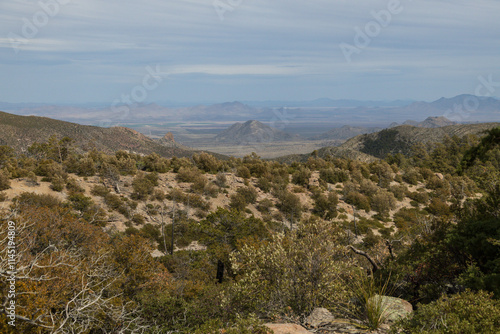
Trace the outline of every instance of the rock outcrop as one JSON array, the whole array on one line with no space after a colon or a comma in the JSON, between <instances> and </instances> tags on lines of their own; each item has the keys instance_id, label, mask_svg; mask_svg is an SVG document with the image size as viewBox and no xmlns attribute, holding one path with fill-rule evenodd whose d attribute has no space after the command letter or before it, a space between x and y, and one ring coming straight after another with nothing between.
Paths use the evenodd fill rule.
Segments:
<instances>
[{"instance_id":1,"label":"rock outcrop","mask_svg":"<svg viewBox=\"0 0 500 334\"><path fill-rule=\"evenodd\" d=\"M413 312L413 308L411 304L407 301L399 298L386 296L375 295L375 296L369 299L367 303L380 303L382 308L385 312L384 317L386 318L386 322L393 322L406 317Z\"/></svg>"},{"instance_id":2,"label":"rock outcrop","mask_svg":"<svg viewBox=\"0 0 500 334\"><path fill-rule=\"evenodd\" d=\"M335 319L331 312L324 308L315 308L311 314L305 319L305 324L309 327L314 328L318 328L326 325L334 321Z\"/></svg>"},{"instance_id":3,"label":"rock outcrop","mask_svg":"<svg viewBox=\"0 0 500 334\"><path fill-rule=\"evenodd\" d=\"M308 331L303 327L299 325L295 324L278 324L268 323L264 325L270 329L275 333L273 334L310 334L310 332Z\"/></svg>"}]
</instances>

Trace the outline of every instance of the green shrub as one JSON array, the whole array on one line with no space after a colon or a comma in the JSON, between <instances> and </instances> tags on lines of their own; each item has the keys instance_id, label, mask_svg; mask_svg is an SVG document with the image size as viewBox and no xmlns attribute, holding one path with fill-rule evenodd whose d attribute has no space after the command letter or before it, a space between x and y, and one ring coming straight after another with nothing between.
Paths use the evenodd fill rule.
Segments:
<instances>
[{"instance_id":1,"label":"green shrub","mask_svg":"<svg viewBox=\"0 0 500 334\"><path fill-rule=\"evenodd\" d=\"M397 200L400 201L404 200L404 199L408 192L409 191L407 186L402 184L398 184L400 185L393 185L388 188L390 192L392 192Z\"/></svg>"},{"instance_id":2,"label":"green shrub","mask_svg":"<svg viewBox=\"0 0 500 334\"><path fill-rule=\"evenodd\" d=\"M110 209L115 210L122 214L126 217L129 217L129 211L130 211L129 207L120 196L116 195L117 194L108 193L104 198L106 204Z\"/></svg>"},{"instance_id":3,"label":"green shrub","mask_svg":"<svg viewBox=\"0 0 500 334\"><path fill-rule=\"evenodd\" d=\"M211 182L207 182L204 187L203 190L203 195L208 196L214 198L216 198L219 193L220 188L213 183Z\"/></svg>"},{"instance_id":4,"label":"green shrub","mask_svg":"<svg viewBox=\"0 0 500 334\"><path fill-rule=\"evenodd\" d=\"M281 314L289 307L295 316L299 316L310 313L314 307L336 308L339 302L347 296L346 286L342 282L342 278L349 275L349 261L345 259L344 247L340 244L344 237L340 226L315 218L299 224L298 228L285 235L281 234L274 234L269 242L256 243L251 242L242 247L238 252L231 253L231 263L238 276L235 288L234 295L239 303L251 312L258 311L267 316Z\"/></svg>"},{"instance_id":5,"label":"green shrub","mask_svg":"<svg viewBox=\"0 0 500 334\"><path fill-rule=\"evenodd\" d=\"M200 170L196 168L181 167L178 171L177 175L177 179L179 182L183 182L192 183L199 179L202 175Z\"/></svg>"},{"instance_id":6,"label":"green shrub","mask_svg":"<svg viewBox=\"0 0 500 334\"><path fill-rule=\"evenodd\" d=\"M265 198L261 200L260 200L257 206L257 208L260 212L265 213L269 213L271 208L274 206L273 202L269 199Z\"/></svg>"},{"instance_id":7,"label":"green shrub","mask_svg":"<svg viewBox=\"0 0 500 334\"><path fill-rule=\"evenodd\" d=\"M238 193L234 194L233 193L230 197L230 207L235 210L242 211L246 208L247 204L247 202L244 196Z\"/></svg>"},{"instance_id":8,"label":"green shrub","mask_svg":"<svg viewBox=\"0 0 500 334\"><path fill-rule=\"evenodd\" d=\"M137 225L143 225L145 223L145 219L142 215L138 214L134 214L131 219L132 222Z\"/></svg>"},{"instance_id":9,"label":"green shrub","mask_svg":"<svg viewBox=\"0 0 500 334\"><path fill-rule=\"evenodd\" d=\"M240 166L237 168L236 175L236 176L241 177L247 179L249 179L251 176L250 170L245 166Z\"/></svg>"},{"instance_id":10,"label":"green shrub","mask_svg":"<svg viewBox=\"0 0 500 334\"><path fill-rule=\"evenodd\" d=\"M160 244L162 241L160 228L157 224L156 226L148 223L143 225L140 231L141 231L141 235L146 238L149 239L156 241Z\"/></svg>"},{"instance_id":11,"label":"green shrub","mask_svg":"<svg viewBox=\"0 0 500 334\"><path fill-rule=\"evenodd\" d=\"M24 192L18 196L13 199L13 203L23 206L23 205L39 207L45 207L52 208L61 205L61 201L56 197L51 195L47 195L43 194L41 195L33 193Z\"/></svg>"},{"instance_id":12,"label":"green shrub","mask_svg":"<svg viewBox=\"0 0 500 334\"><path fill-rule=\"evenodd\" d=\"M71 195L67 198L73 208L78 211L83 212L87 211L94 203L90 197L86 197L81 193L76 193Z\"/></svg>"},{"instance_id":13,"label":"green shrub","mask_svg":"<svg viewBox=\"0 0 500 334\"><path fill-rule=\"evenodd\" d=\"M131 198L139 200L145 199L145 198L153 193L154 187L158 185L158 177L156 173L149 173L145 175L143 174L139 174L132 180L133 193L131 194Z\"/></svg>"},{"instance_id":14,"label":"green shrub","mask_svg":"<svg viewBox=\"0 0 500 334\"><path fill-rule=\"evenodd\" d=\"M106 187L103 185L95 185L91 190L91 194L95 196L105 197L106 195L110 193L110 192L107 187Z\"/></svg>"},{"instance_id":15,"label":"green shrub","mask_svg":"<svg viewBox=\"0 0 500 334\"><path fill-rule=\"evenodd\" d=\"M326 219L331 219L337 217L337 211L336 209L339 201L336 192L329 192L327 196L320 193L314 196L313 197L314 201L313 213L317 214L320 217Z\"/></svg>"},{"instance_id":16,"label":"green shrub","mask_svg":"<svg viewBox=\"0 0 500 334\"><path fill-rule=\"evenodd\" d=\"M287 219L291 219L292 214L295 222L300 219L302 212L302 206L300 200L298 196L286 190L275 191L275 195L278 200L277 207L282 213L286 215Z\"/></svg>"},{"instance_id":17,"label":"green shrub","mask_svg":"<svg viewBox=\"0 0 500 334\"><path fill-rule=\"evenodd\" d=\"M395 334L398 330L402 330L406 333L438 334L443 333L474 334L478 333L489 334L498 333L500 326L500 301L492 298L492 294L482 291L475 292L467 291L454 295L444 295L438 300L425 305L418 305L417 309L411 318L400 321L393 326L392 331Z\"/></svg>"},{"instance_id":18,"label":"green shrub","mask_svg":"<svg viewBox=\"0 0 500 334\"><path fill-rule=\"evenodd\" d=\"M94 159L87 157L85 158L80 159L78 167L78 172L77 170L78 175L83 176L91 176L95 175L96 171Z\"/></svg>"},{"instance_id":19,"label":"green shrub","mask_svg":"<svg viewBox=\"0 0 500 334\"><path fill-rule=\"evenodd\" d=\"M167 194L166 198L170 200L175 200L191 207L197 208L202 211L206 211L210 208L210 204L206 201L198 194L186 194L181 189L174 188Z\"/></svg>"},{"instance_id":20,"label":"green shrub","mask_svg":"<svg viewBox=\"0 0 500 334\"><path fill-rule=\"evenodd\" d=\"M154 189L154 190L151 196L151 200L156 200L161 202L166 199L166 194L162 191L158 189Z\"/></svg>"},{"instance_id":21,"label":"green shrub","mask_svg":"<svg viewBox=\"0 0 500 334\"><path fill-rule=\"evenodd\" d=\"M64 179L61 178L63 177L58 176L53 178L52 177L52 181L50 187L53 191L60 192L64 189L64 185L65 185Z\"/></svg>"},{"instance_id":22,"label":"green shrub","mask_svg":"<svg viewBox=\"0 0 500 334\"><path fill-rule=\"evenodd\" d=\"M370 198L376 194L379 190L380 189L376 184L369 180L365 179L363 179L360 183L359 187L359 191L363 194Z\"/></svg>"},{"instance_id":23,"label":"green shrub","mask_svg":"<svg viewBox=\"0 0 500 334\"><path fill-rule=\"evenodd\" d=\"M248 204L253 204L256 202L258 195L257 191L252 187L242 187L237 189L237 193L241 195L245 200Z\"/></svg>"},{"instance_id":24,"label":"green shrub","mask_svg":"<svg viewBox=\"0 0 500 334\"><path fill-rule=\"evenodd\" d=\"M203 152L200 154L194 154L193 156L193 160L196 164L198 168L206 172L213 173L217 172L217 171L221 165L221 163L213 156L207 153Z\"/></svg>"},{"instance_id":25,"label":"green shrub","mask_svg":"<svg viewBox=\"0 0 500 334\"><path fill-rule=\"evenodd\" d=\"M335 168L337 169L331 168L323 168L325 169L320 169L320 180L322 180L328 183L332 183L333 184L341 182L345 182L349 180L349 173L346 171L341 169Z\"/></svg>"},{"instance_id":26,"label":"green shrub","mask_svg":"<svg viewBox=\"0 0 500 334\"><path fill-rule=\"evenodd\" d=\"M215 184L221 188L225 188L227 185L227 178L224 173L220 172L216 174Z\"/></svg>"},{"instance_id":27,"label":"green shrub","mask_svg":"<svg viewBox=\"0 0 500 334\"><path fill-rule=\"evenodd\" d=\"M71 193L85 193L85 189L79 185L78 181L76 179L72 178L68 178L67 182L66 183L66 189Z\"/></svg>"},{"instance_id":28,"label":"green shrub","mask_svg":"<svg viewBox=\"0 0 500 334\"><path fill-rule=\"evenodd\" d=\"M0 170L0 191L3 190L9 189L10 187L10 174L7 170L3 169L4 170Z\"/></svg>"},{"instance_id":29,"label":"green shrub","mask_svg":"<svg viewBox=\"0 0 500 334\"><path fill-rule=\"evenodd\" d=\"M449 215L450 213L450 207L444 202L441 199L437 198L433 198L427 208L427 211L434 215L440 216L441 215Z\"/></svg>"},{"instance_id":30,"label":"green shrub","mask_svg":"<svg viewBox=\"0 0 500 334\"><path fill-rule=\"evenodd\" d=\"M390 210L394 209L396 205L396 199L392 193L385 190L379 190L371 199L371 203L370 203L373 210L377 211L378 213L382 215L386 215L388 214Z\"/></svg>"},{"instance_id":31,"label":"green shrub","mask_svg":"<svg viewBox=\"0 0 500 334\"><path fill-rule=\"evenodd\" d=\"M424 192L418 191L414 192L410 192L408 195L409 198L421 204L426 204L429 200L429 196L427 192L423 191Z\"/></svg>"},{"instance_id":32,"label":"green shrub","mask_svg":"<svg viewBox=\"0 0 500 334\"><path fill-rule=\"evenodd\" d=\"M308 168L300 167L292 176L292 183L297 184L297 185L307 187L309 184L309 180L311 176L311 172Z\"/></svg>"},{"instance_id":33,"label":"green shrub","mask_svg":"<svg viewBox=\"0 0 500 334\"><path fill-rule=\"evenodd\" d=\"M267 193L271 190L272 186L271 181L266 177L260 177L257 181L257 187L258 187L263 191L266 193Z\"/></svg>"},{"instance_id":34,"label":"green shrub","mask_svg":"<svg viewBox=\"0 0 500 334\"><path fill-rule=\"evenodd\" d=\"M45 180L50 182L54 177L59 176L64 179L68 178L67 177L67 173L63 171L63 169L61 165L57 163L52 160L44 160L40 161L37 167L34 172L37 176L41 176L45 178Z\"/></svg>"},{"instance_id":35,"label":"green shrub","mask_svg":"<svg viewBox=\"0 0 500 334\"><path fill-rule=\"evenodd\" d=\"M371 210L370 202L367 196L364 195L356 191L350 191L345 197L345 201L349 204L354 205L357 209L362 210L366 210L364 211L368 212Z\"/></svg>"},{"instance_id":36,"label":"green shrub","mask_svg":"<svg viewBox=\"0 0 500 334\"><path fill-rule=\"evenodd\" d=\"M153 153L146 156L142 159L144 163L144 169L149 172L151 172L166 173L170 167L170 163L168 159L162 157L155 153Z\"/></svg>"},{"instance_id":37,"label":"green shrub","mask_svg":"<svg viewBox=\"0 0 500 334\"><path fill-rule=\"evenodd\" d=\"M402 180L409 184L413 185L417 185L420 180L421 182L422 178L422 177L419 172L416 168L410 168L406 170L405 170L402 177Z\"/></svg>"}]
</instances>

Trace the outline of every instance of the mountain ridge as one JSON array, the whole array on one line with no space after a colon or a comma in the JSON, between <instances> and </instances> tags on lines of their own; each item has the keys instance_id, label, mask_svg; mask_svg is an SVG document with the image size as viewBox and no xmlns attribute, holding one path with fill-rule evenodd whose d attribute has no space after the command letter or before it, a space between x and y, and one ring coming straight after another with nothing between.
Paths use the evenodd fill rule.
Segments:
<instances>
[{"instance_id":1,"label":"mountain ridge","mask_svg":"<svg viewBox=\"0 0 500 334\"><path fill-rule=\"evenodd\" d=\"M196 151L181 145L177 145L174 141L171 145L165 145L146 136L135 130L128 128L119 126L106 128L84 125L37 116L22 116L6 113L0 111L0 145L8 145L21 152L26 152L27 148L35 142L43 142L47 141L49 137L54 135L59 138L66 137L72 138L80 149L84 151L94 148L101 150L106 153L111 153L121 150L125 150L136 153L143 154L147 154L156 153L165 157L180 156L192 156Z\"/></svg>"},{"instance_id":2,"label":"mountain ridge","mask_svg":"<svg viewBox=\"0 0 500 334\"><path fill-rule=\"evenodd\" d=\"M442 142L446 138L450 138L456 136L460 138L467 135L479 135L494 128L500 127L500 122L488 122L490 123L468 124L458 124L441 127L419 127L408 125L400 125L392 128L388 128L381 131L368 134L359 135L348 140L344 143L337 147L324 147L312 153L292 155L276 158L277 161L290 163L294 161L299 161L303 162L313 155L322 158L329 156L346 158L368 162L374 161L386 157L387 154L395 154L400 153L405 155L409 153L414 144L420 143L425 144L429 143Z\"/></svg>"},{"instance_id":3,"label":"mountain ridge","mask_svg":"<svg viewBox=\"0 0 500 334\"><path fill-rule=\"evenodd\" d=\"M263 143L277 141L288 141L301 138L299 136L290 134L264 124L255 120L249 120L243 123L236 123L231 126L217 135L214 140L219 143L227 143L239 145L241 144L256 143Z\"/></svg>"}]
</instances>

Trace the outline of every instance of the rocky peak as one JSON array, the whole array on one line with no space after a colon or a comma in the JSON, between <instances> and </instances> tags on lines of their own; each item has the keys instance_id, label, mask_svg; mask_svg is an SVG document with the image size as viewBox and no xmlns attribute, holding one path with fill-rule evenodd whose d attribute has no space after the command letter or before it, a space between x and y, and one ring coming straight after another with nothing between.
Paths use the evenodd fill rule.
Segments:
<instances>
[{"instance_id":1,"label":"rocky peak","mask_svg":"<svg viewBox=\"0 0 500 334\"><path fill-rule=\"evenodd\" d=\"M168 142L175 142L174 137L175 136L171 133L173 132L167 132L162 139Z\"/></svg>"}]
</instances>

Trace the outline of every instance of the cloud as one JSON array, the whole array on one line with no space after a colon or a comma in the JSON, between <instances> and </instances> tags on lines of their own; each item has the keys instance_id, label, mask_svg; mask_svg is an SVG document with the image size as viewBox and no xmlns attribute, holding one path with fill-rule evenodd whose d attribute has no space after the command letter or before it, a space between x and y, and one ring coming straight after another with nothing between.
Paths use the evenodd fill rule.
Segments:
<instances>
[{"instance_id":1,"label":"cloud","mask_svg":"<svg viewBox=\"0 0 500 334\"><path fill-rule=\"evenodd\" d=\"M381 99L396 98L403 92L402 81L412 82L411 91L403 97L432 99L430 92L441 89L460 92L479 75L495 73L499 56L498 39L500 2L496 0L456 1L440 0L400 1L403 10L392 18L359 54L353 54L352 63L347 63L339 47L340 43L354 44L357 30L376 20L372 13L387 10L389 0L334 1L328 0L246 0L225 13L222 22L211 0L142 1L124 0L73 0L61 7L32 38L23 37L23 27L27 21L34 24L34 15L43 10L38 1L18 0L0 3L0 71L17 75L18 85L12 85L7 77L0 78L0 100L19 100L31 95L58 100L68 95L65 91L78 88L81 92L70 94L84 100L106 99L121 88L121 84L139 79L145 66L159 63L165 71L174 75L162 94L175 94L188 90L201 99L215 96L205 92L210 81L221 85L216 98L231 100L236 88L242 88L241 95L283 99L288 92L290 98L315 98L326 94L333 98L364 96L376 99L369 94L384 94ZM30 81L58 88L59 93L43 94L34 90L45 88L21 84ZM16 54L8 37L12 33L25 38ZM64 79L65 75L80 81L73 86ZM99 88L101 95L95 95L95 90L80 89L86 86ZM44 3L53 3L59 0L40 0ZM261 90L264 85L274 85Z\"/></svg>"},{"instance_id":2,"label":"cloud","mask_svg":"<svg viewBox=\"0 0 500 334\"><path fill-rule=\"evenodd\" d=\"M213 75L286 75L303 73L301 68L290 66L262 65L227 65L212 64L208 65L195 65L177 66L171 69L170 74L188 74L197 73Z\"/></svg>"}]
</instances>

